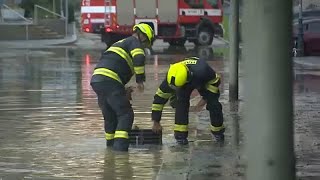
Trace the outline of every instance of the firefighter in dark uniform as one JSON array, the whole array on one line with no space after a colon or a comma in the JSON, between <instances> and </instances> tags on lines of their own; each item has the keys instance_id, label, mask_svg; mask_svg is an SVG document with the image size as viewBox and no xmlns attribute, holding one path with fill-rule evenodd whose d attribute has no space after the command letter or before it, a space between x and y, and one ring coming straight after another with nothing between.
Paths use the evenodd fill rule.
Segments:
<instances>
[{"instance_id":1,"label":"firefighter in dark uniform","mask_svg":"<svg viewBox=\"0 0 320 180\"><path fill-rule=\"evenodd\" d=\"M104 52L94 70L91 80L91 85L98 97L98 103L104 118L105 137L107 141L107 146L112 146L113 149L117 151L128 151L129 143L129 139L128 134L132 127L134 115L130 102L126 95L126 90L125 85L129 82L133 75L135 75L138 89L143 91L144 87L143 83L145 80L145 56L143 48L150 48L152 45L155 37L153 30L148 24L141 23L134 26L133 29L133 35L127 38L121 40L115 43Z\"/></svg>"},{"instance_id":2,"label":"firefighter in dark uniform","mask_svg":"<svg viewBox=\"0 0 320 180\"><path fill-rule=\"evenodd\" d=\"M222 106L219 100L220 93L218 87L220 83L220 77L205 61L196 57L189 57L180 62L170 65L167 75L157 90L153 100L152 109L153 131L157 133L162 130L160 122L164 106L170 98L170 103L173 108L175 108L175 118L174 135L178 144L188 144L188 117L190 102L190 96L193 90L197 89L202 97L194 109L201 109L205 104L210 113L211 124L210 128L215 140L220 142L224 140L224 131Z\"/></svg>"}]
</instances>

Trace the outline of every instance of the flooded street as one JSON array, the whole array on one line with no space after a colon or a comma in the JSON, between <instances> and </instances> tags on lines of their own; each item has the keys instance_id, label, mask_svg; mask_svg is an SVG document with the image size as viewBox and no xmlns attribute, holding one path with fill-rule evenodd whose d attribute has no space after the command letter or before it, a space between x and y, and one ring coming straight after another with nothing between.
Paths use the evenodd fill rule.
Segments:
<instances>
[{"instance_id":1,"label":"flooded street","mask_svg":"<svg viewBox=\"0 0 320 180\"><path fill-rule=\"evenodd\" d=\"M129 155L112 155L106 151L103 129L103 121L97 105L96 97L89 84L92 70L100 54L99 50L83 54L77 49L53 49L43 50L24 50L18 51L10 57L1 58L1 67L0 114L1 118L0 125L0 179L21 179L25 178L38 179L113 179L110 175L123 179L142 179L149 179L154 176L161 163L161 148L132 150ZM143 105L147 104L148 110L152 102L140 95L138 103L144 103L137 107L137 121L146 126L150 126L149 113ZM147 92L151 97L152 91L147 87Z\"/></svg>"},{"instance_id":2,"label":"flooded street","mask_svg":"<svg viewBox=\"0 0 320 180\"><path fill-rule=\"evenodd\" d=\"M48 49L32 49L0 50L0 180L16 180L25 179L48 180L65 180L74 179L81 180L102 179L107 180L156 179L158 174L163 174L163 179L170 174L183 174L189 179L203 180L208 179L244 179L245 159L242 154L245 139L243 130L246 125L246 120L242 119L243 109L242 105L243 101L242 72L240 74L240 104L229 104L228 99L228 62L221 58L222 53L213 53L212 48L202 49L173 49L161 48L155 49L157 55L150 56L147 61L145 90L144 94L134 93L132 102L135 113L135 120L134 124L141 128L151 128L151 106L154 94L163 79L169 64L187 55L204 55L216 71L222 74L221 97L225 115L226 133L226 141L224 145L212 144L208 124L209 120L207 110L197 114L190 114L190 125L189 138L192 144L187 147L181 147L175 146L173 135L174 113L170 107L166 106L162 120L164 130L163 139L164 146L131 146L129 153L116 153L106 149L104 137L103 120L97 104L96 95L92 90L89 83L93 69L101 54L101 49L82 49L75 47L61 48L57 47ZM320 113L320 77L319 70L307 70L296 66L295 79L295 109L297 173L301 180L313 180L320 179ZM214 161L213 165L207 166L206 161ZM200 175L206 171L212 173L206 176ZM134 85L134 77L130 84Z\"/></svg>"},{"instance_id":3,"label":"flooded street","mask_svg":"<svg viewBox=\"0 0 320 180\"><path fill-rule=\"evenodd\" d=\"M97 104L96 97L89 84L92 71L101 54L101 50L82 50L71 48L58 48L54 49L11 50L13 52L1 52L0 85L0 118L0 178L5 179L124 179L153 179L159 170L165 150L161 147L133 147L128 155L120 154L113 154L106 149L103 128L103 120ZM147 81L144 94L134 94L133 105L135 112L135 125L142 128L151 128L150 110L153 96L157 87L161 82L170 61L155 57L151 57L147 63ZM172 134L173 114L171 109L167 108L162 122L165 129L164 142L168 144L173 143Z\"/></svg>"}]
</instances>

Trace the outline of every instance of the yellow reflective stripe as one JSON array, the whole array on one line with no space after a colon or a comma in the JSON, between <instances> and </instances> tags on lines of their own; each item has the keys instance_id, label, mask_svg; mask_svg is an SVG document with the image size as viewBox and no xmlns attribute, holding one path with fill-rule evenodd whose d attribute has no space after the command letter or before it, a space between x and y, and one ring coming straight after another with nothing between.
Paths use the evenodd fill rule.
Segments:
<instances>
[{"instance_id":1,"label":"yellow reflective stripe","mask_svg":"<svg viewBox=\"0 0 320 180\"><path fill-rule=\"evenodd\" d=\"M188 132L188 125L181 125L175 124L174 129L174 131L184 132Z\"/></svg>"},{"instance_id":2,"label":"yellow reflective stripe","mask_svg":"<svg viewBox=\"0 0 320 180\"><path fill-rule=\"evenodd\" d=\"M129 138L128 133L129 132L123 131L116 131L114 137L115 138L123 138L128 139Z\"/></svg>"},{"instance_id":3,"label":"yellow reflective stripe","mask_svg":"<svg viewBox=\"0 0 320 180\"><path fill-rule=\"evenodd\" d=\"M116 80L122 84L122 82L119 76L114 72L113 71L106 68L98 68L94 70L93 75L103 75L111 78L115 80Z\"/></svg>"},{"instance_id":4,"label":"yellow reflective stripe","mask_svg":"<svg viewBox=\"0 0 320 180\"><path fill-rule=\"evenodd\" d=\"M137 66L139 67L134 67L135 74L144 74L145 71L145 67L143 66Z\"/></svg>"},{"instance_id":5,"label":"yellow reflective stripe","mask_svg":"<svg viewBox=\"0 0 320 180\"><path fill-rule=\"evenodd\" d=\"M133 73L134 73L133 66L132 58L130 57L126 51L119 47L111 47L109 48L105 51L110 51L115 53L117 54L127 61L127 63L129 66L132 72Z\"/></svg>"},{"instance_id":6,"label":"yellow reflective stripe","mask_svg":"<svg viewBox=\"0 0 320 180\"><path fill-rule=\"evenodd\" d=\"M219 88L212 85L208 85L206 86L207 90L208 90L213 93L219 93Z\"/></svg>"},{"instance_id":7,"label":"yellow reflective stripe","mask_svg":"<svg viewBox=\"0 0 320 180\"><path fill-rule=\"evenodd\" d=\"M164 93L159 87L156 92L156 96L157 95L162 98L164 99L168 99L173 95L170 93Z\"/></svg>"},{"instance_id":8,"label":"yellow reflective stripe","mask_svg":"<svg viewBox=\"0 0 320 180\"><path fill-rule=\"evenodd\" d=\"M213 84L217 83L220 79L220 75L218 74L216 74L216 78L212 80L211 80L206 84Z\"/></svg>"},{"instance_id":9,"label":"yellow reflective stripe","mask_svg":"<svg viewBox=\"0 0 320 180\"><path fill-rule=\"evenodd\" d=\"M119 43L124 41L126 39L123 39L118 41L115 43Z\"/></svg>"},{"instance_id":10,"label":"yellow reflective stripe","mask_svg":"<svg viewBox=\"0 0 320 180\"><path fill-rule=\"evenodd\" d=\"M113 133L105 133L105 138L106 140L110 140L114 139L115 134Z\"/></svg>"},{"instance_id":11,"label":"yellow reflective stripe","mask_svg":"<svg viewBox=\"0 0 320 180\"><path fill-rule=\"evenodd\" d=\"M143 50L144 49L138 48L133 49L131 52L130 51L132 57L134 57L140 54L144 56L145 56L145 54Z\"/></svg>"},{"instance_id":12,"label":"yellow reflective stripe","mask_svg":"<svg viewBox=\"0 0 320 180\"><path fill-rule=\"evenodd\" d=\"M190 57L186 59L194 59L199 60L199 58L197 57Z\"/></svg>"},{"instance_id":13,"label":"yellow reflective stripe","mask_svg":"<svg viewBox=\"0 0 320 180\"><path fill-rule=\"evenodd\" d=\"M187 59L182 62L183 63L188 65L189 64L196 64L197 62L197 60L189 59Z\"/></svg>"},{"instance_id":14,"label":"yellow reflective stripe","mask_svg":"<svg viewBox=\"0 0 320 180\"><path fill-rule=\"evenodd\" d=\"M225 128L224 125L217 127L215 127L211 125L210 126L211 131L216 132L218 132L224 129Z\"/></svg>"},{"instance_id":15,"label":"yellow reflective stripe","mask_svg":"<svg viewBox=\"0 0 320 180\"><path fill-rule=\"evenodd\" d=\"M162 111L164 106L164 104L152 104L152 110L155 111Z\"/></svg>"},{"instance_id":16,"label":"yellow reflective stripe","mask_svg":"<svg viewBox=\"0 0 320 180\"><path fill-rule=\"evenodd\" d=\"M140 28L142 32L146 34L147 32L145 28L141 25L140 27L139 25L139 30Z\"/></svg>"}]
</instances>

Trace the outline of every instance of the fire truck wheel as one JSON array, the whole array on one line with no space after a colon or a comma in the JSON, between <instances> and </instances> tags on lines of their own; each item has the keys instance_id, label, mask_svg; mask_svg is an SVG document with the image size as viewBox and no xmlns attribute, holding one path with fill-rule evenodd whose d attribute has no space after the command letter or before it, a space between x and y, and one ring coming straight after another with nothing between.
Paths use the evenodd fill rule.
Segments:
<instances>
[{"instance_id":1,"label":"fire truck wheel","mask_svg":"<svg viewBox=\"0 0 320 180\"><path fill-rule=\"evenodd\" d=\"M198 34L196 45L202 45L206 46L207 45L211 45L213 41L213 36L214 36L213 32L208 29L200 29L200 30Z\"/></svg>"}]
</instances>

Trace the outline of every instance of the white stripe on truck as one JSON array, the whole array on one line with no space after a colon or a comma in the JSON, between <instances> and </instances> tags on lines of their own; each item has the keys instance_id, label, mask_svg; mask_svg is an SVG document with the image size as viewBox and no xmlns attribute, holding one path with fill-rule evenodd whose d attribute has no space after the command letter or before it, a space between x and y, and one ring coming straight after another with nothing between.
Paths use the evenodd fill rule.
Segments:
<instances>
[{"instance_id":1,"label":"white stripe on truck","mask_svg":"<svg viewBox=\"0 0 320 180\"><path fill-rule=\"evenodd\" d=\"M207 15L210 16L220 16L222 15L222 11L219 9L180 9L179 14L180 15L182 15L182 12L184 12L186 16L204 16L206 11L207 13Z\"/></svg>"},{"instance_id":2,"label":"white stripe on truck","mask_svg":"<svg viewBox=\"0 0 320 180\"><path fill-rule=\"evenodd\" d=\"M104 23L105 21L105 19L100 19L92 18L94 19L90 19L91 23Z\"/></svg>"},{"instance_id":3,"label":"white stripe on truck","mask_svg":"<svg viewBox=\"0 0 320 180\"><path fill-rule=\"evenodd\" d=\"M116 7L114 6L104 7L106 6L82 6L81 9L81 13L106 13L104 12L109 13L115 13L116 11Z\"/></svg>"}]
</instances>

